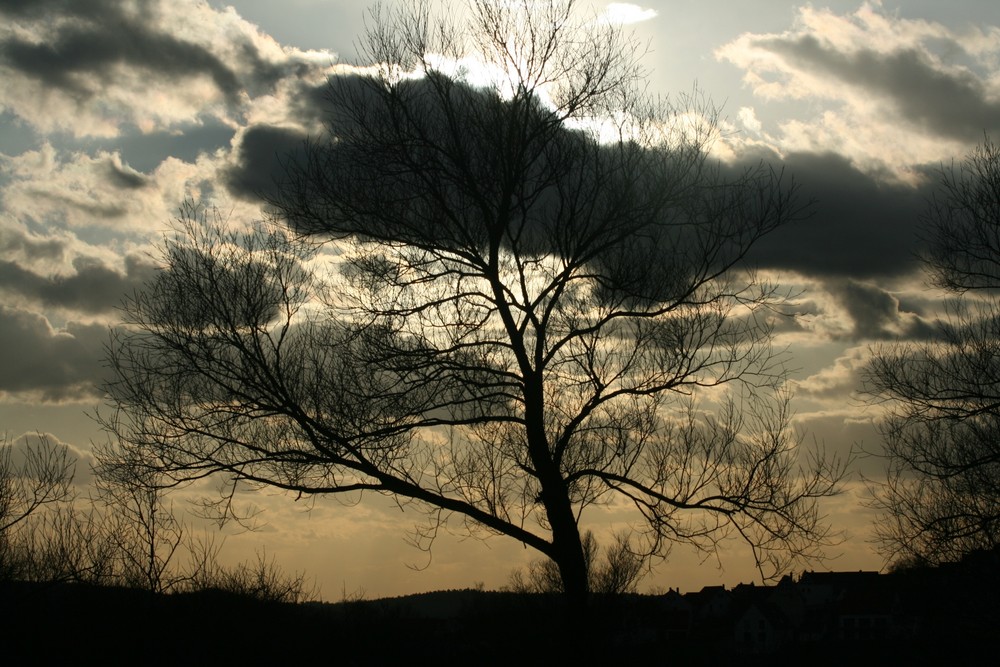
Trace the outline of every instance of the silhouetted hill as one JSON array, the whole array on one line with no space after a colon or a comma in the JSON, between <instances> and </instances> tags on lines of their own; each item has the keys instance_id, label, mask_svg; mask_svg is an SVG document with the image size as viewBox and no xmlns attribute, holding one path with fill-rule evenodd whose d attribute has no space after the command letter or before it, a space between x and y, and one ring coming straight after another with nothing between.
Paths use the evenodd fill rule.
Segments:
<instances>
[{"instance_id":1,"label":"silhouetted hill","mask_svg":"<svg viewBox=\"0 0 1000 667\"><path fill-rule=\"evenodd\" d=\"M806 572L798 580L788 577L776 586L709 587L694 593L593 598L587 609L569 608L560 597L474 590L441 591L386 599L322 603L282 604L219 591L155 595L135 590L74 584L0 583L0 611L4 616L0 664L52 664L91 660L103 665L282 664L316 661L336 665L602 665L636 661L698 665L966 664L971 659L991 664L997 657L994 635L1000 616L1000 555L992 552L973 556L961 563L934 568L917 568L886 575L870 572Z\"/></svg>"},{"instance_id":2,"label":"silhouetted hill","mask_svg":"<svg viewBox=\"0 0 1000 667\"><path fill-rule=\"evenodd\" d=\"M90 656L105 665L154 665L201 664L219 660L224 664L282 664L317 659L335 665L460 664L495 665L551 665L583 656L612 658L596 632L583 626L596 622L564 606L560 598L475 591L446 591L382 600L293 604L269 603L218 591L156 595L134 590L74 584L0 583L0 606L7 619L0 662L7 664L58 664Z\"/></svg>"}]
</instances>

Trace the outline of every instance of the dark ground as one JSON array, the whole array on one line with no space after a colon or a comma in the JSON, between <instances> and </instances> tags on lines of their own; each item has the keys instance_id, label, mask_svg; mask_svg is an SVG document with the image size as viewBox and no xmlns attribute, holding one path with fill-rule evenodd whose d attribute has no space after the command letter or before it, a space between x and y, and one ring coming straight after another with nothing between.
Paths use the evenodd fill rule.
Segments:
<instances>
[{"instance_id":1,"label":"dark ground","mask_svg":"<svg viewBox=\"0 0 1000 667\"><path fill-rule=\"evenodd\" d=\"M702 627L681 640L666 633L659 599L651 596L631 596L609 600L593 600L586 610L570 609L558 598L475 591L441 592L386 600L293 604L268 603L217 591L154 596L141 591L74 584L39 584L0 582L0 608L3 612L1 665L41 665L73 663L111 665L287 664L362 665L615 665L630 662L663 665L919 665L966 664L970 661L996 664L999 643L992 623L958 623L949 628L927 626L917 637L881 641L798 643L761 656L738 652L725 633Z\"/></svg>"}]
</instances>

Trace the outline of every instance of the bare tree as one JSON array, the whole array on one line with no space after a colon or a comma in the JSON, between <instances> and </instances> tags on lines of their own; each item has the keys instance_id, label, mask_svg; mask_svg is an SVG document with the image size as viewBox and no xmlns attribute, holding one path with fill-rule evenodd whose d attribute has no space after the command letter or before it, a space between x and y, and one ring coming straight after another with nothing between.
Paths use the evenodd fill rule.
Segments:
<instances>
[{"instance_id":1,"label":"bare tree","mask_svg":"<svg viewBox=\"0 0 1000 667\"><path fill-rule=\"evenodd\" d=\"M536 549L556 564L564 592L580 597L588 588L587 554L579 525L582 510L624 499L636 509L636 553L661 557L678 541L711 551L732 531L750 544L764 576L780 572L792 557L813 555L828 535L815 501L834 492L842 469L836 461L802 458L789 426L780 360L770 348L770 325L781 294L743 263L752 244L799 213L792 186L764 165L729 177L705 155L715 117L701 105L672 106L641 94L640 47L617 27L579 18L573 1L492 3L471 1L467 23L435 18L424 4L400 12L375 10L366 43L370 69L330 80L328 137L311 142L272 197L271 208L293 234L273 226L233 233L196 206L184 211L182 233L166 242L164 271L125 306L126 326L110 343L112 412L103 418L126 454L176 485L218 473L229 480L227 500L242 481L307 494L381 493L426 509L429 521L415 530L416 543L426 547L442 523L456 517L474 534L504 534Z\"/></svg>"},{"instance_id":2,"label":"bare tree","mask_svg":"<svg viewBox=\"0 0 1000 667\"><path fill-rule=\"evenodd\" d=\"M16 447L5 439L0 445L0 571L8 575L17 575L11 569L20 569L14 562L19 558L14 552L13 533L42 508L64 502L71 497L76 461L70 457L66 447L51 444L45 436L39 435L35 444L25 441L24 446Z\"/></svg>"},{"instance_id":3,"label":"bare tree","mask_svg":"<svg viewBox=\"0 0 1000 667\"><path fill-rule=\"evenodd\" d=\"M82 506L79 498L49 508L44 512L33 514L19 529L11 542L15 556L10 577L17 580L47 582L79 582L102 585L123 583L119 573L119 562L116 551L116 543L110 530L111 522L89 502Z\"/></svg>"},{"instance_id":4,"label":"bare tree","mask_svg":"<svg viewBox=\"0 0 1000 667\"><path fill-rule=\"evenodd\" d=\"M218 561L219 548L212 541L202 541L192 552L193 575L184 584L183 589L191 591L216 590L261 601L295 604L317 599L318 591L315 586L310 584L303 572L288 573L279 566L274 557L268 558L265 551L257 551L255 562L245 561L233 566L221 566Z\"/></svg>"},{"instance_id":5,"label":"bare tree","mask_svg":"<svg viewBox=\"0 0 1000 667\"><path fill-rule=\"evenodd\" d=\"M109 541L114 562L114 574L121 584L155 593L168 592L198 574L185 571L181 562L187 553L196 551L185 525L175 514L173 506L166 501L164 490L154 471L118 455L117 451L109 453L107 444L96 448L98 464L95 468L95 480L98 493L95 502L103 516L105 539ZM208 556L216 556L217 552L206 547L201 553L203 560L192 559L191 563L206 564Z\"/></svg>"},{"instance_id":6,"label":"bare tree","mask_svg":"<svg viewBox=\"0 0 1000 667\"><path fill-rule=\"evenodd\" d=\"M592 591L604 594L613 594L634 593L643 574L644 562L642 558L633 551L627 534L619 533L614 536L614 543L605 549L603 562L592 563L590 573L590 587Z\"/></svg>"},{"instance_id":7,"label":"bare tree","mask_svg":"<svg viewBox=\"0 0 1000 667\"><path fill-rule=\"evenodd\" d=\"M888 464L888 480L876 488L876 507L883 512L877 531L886 559L930 563L957 560L974 549L995 547L1000 541L1000 351L1000 305L996 291L1000 284L1000 149L987 139L964 163L940 170L940 189L929 203L924 225L929 249L924 261L932 284L956 294L934 340L921 344L898 344L875 349L866 377L866 389L875 400L884 402L889 412L881 424Z\"/></svg>"},{"instance_id":8,"label":"bare tree","mask_svg":"<svg viewBox=\"0 0 1000 667\"><path fill-rule=\"evenodd\" d=\"M71 458L66 447L52 445L44 435L37 435L37 444L32 444L28 440L16 453L14 445L6 441L0 444L0 534L4 533L28 518L33 513L44 506L64 501L71 495L76 461Z\"/></svg>"}]
</instances>

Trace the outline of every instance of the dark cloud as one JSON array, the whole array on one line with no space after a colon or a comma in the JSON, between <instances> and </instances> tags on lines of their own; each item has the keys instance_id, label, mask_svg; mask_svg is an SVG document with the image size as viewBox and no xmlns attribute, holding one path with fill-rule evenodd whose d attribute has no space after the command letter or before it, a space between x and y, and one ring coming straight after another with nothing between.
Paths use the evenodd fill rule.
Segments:
<instances>
[{"instance_id":1,"label":"dark cloud","mask_svg":"<svg viewBox=\"0 0 1000 667\"><path fill-rule=\"evenodd\" d=\"M250 250L218 251L212 247L225 238L220 236L205 241L205 245L174 245L169 248L166 259L167 268L156 273L155 278L145 285L142 303L130 302L129 313L140 313L139 319L169 328L178 326L187 329L220 328L228 331L237 321L241 325L262 326L282 316L284 299L289 298L308 281L308 274L289 256L281 261L290 263L279 268L258 260Z\"/></svg>"},{"instance_id":2,"label":"dark cloud","mask_svg":"<svg viewBox=\"0 0 1000 667\"><path fill-rule=\"evenodd\" d=\"M243 199L254 201L266 200L273 198L281 184L288 176L286 166L290 161L294 162L302 159L307 137L301 130L261 125L249 128L244 134L237 151L237 163L225 173L224 178L226 186L230 193Z\"/></svg>"},{"instance_id":3,"label":"dark cloud","mask_svg":"<svg viewBox=\"0 0 1000 667\"><path fill-rule=\"evenodd\" d=\"M47 306L64 308L91 314L107 313L120 305L123 296L137 288L153 277L155 270L152 265L133 256L126 260L126 273L122 274L108 267L94 258L78 257L72 262L76 271L73 275L52 277L41 276L10 260L0 260L0 289L23 296Z\"/></svg>"},{"instance_id":4,"label":"dark cloud","mask_svg":"<svg viewBox=\"0 0 1000 667\"><path fill-rule=\"evenodd\" d=\"M878 286L851 280L830 283L826 287L847 311L854 323L854 329L851 336L853 340L873 340L902 338L910 340L931 338L937 333L934 325L915 314L902 311L899 299Z\"/></svg>"},{"instance_id":5,"label":"dark cloud","mask_svg":"<svg viewBox=\"0 0 1000 667\"><path fill-rule=\"evenodd\" d=\"M854 322L854 337L867 339L892 337L888 327L899 320L898 301L888 293L874 286L850 280L842 283L835 288L834 294L846 309Z\"/></svg>"},{"instance_id":6,"label":"dark cloud","mask_svg":"<svg viewBox=\"0 0 1000 667\"><path fill-rule=\"evenodd\" d=\"M940 308L941 304L940 292L935 291L926 291L920 294L912 294L900 295L899 300L899 307L901 311L913 314L920 317L926 317L928 313L934 312Z\"/></svg>"},{"instance_id":7,"label":"dark cloud","mask_svg":"<svg viewBox=\"0 0 1000 667\"><path fill-rule=\"evenodd\" d=\"M917 231L935 180L930 177L922 188L902 184L892 177L861 171L846 157L833 153L794 153L782 158L773 152L751 155L727 168L727 176L735 179L745 169L754 167L762 160L799 184L799 202L807 205L808 216L766 236L752 249L750 263L762 267L792 270L812 277L875 279L918 272L920 243ZM248 130L239 149L239 166L231 170L227 181L231 192L240 196L274 192L275 182L286 178L285 164L302 153L304 134L282 128L262 126ZM338 77L331 86L302 87L296 98L296 119L307 127L321 120L335 127L346 121L337 115L337 105L331 103L331 94L349 100L346 105L379 105L360 77ZM480 162L488 168L493 158L485 155ZM373 123L381 120L376 112L372 113ZM484 145L493 145L488 137Z\"/></svg>"},{"instance_id":8,"label":"dark cloud","mask_svg":"<svg viewBox=\"0 0 1000 667\"><path fill-rule=\"evenodd\" d=\"M64 332L55 332L41 315L0 305L0 392L22 393L27 392L39 395L45 401L77 400L96 397L103 375L103 346L109 334L105 325L85 325L70 323Z\"/></svg>"},{"instance_id":9,"label":"dark cloud","mask_svg":"<svg viewBox=\"0 0 1000 667\"><path fill-rule=\"evenodd\" d=\"M783 55L798 67L816 71L871 93L889 98L902 118L934 134L973 142L982 138L984 132L1000 133L1000 101L991 96L987 87L981 80L966 70L944 71L937 67L925 53L912 49L883 53L867 49L851 53L841 53L810 34L793 39L768 38L755 41L755 46ZM961 49L960 44L951 44L952 49Z\"/></svg>"},{"instance_id":10,"label":"dark cloud","mask_svg":"<svg viewBox=\"0 0 1000 667\"><path fill-rule=\"evenodd\" d=\"M770 153L749 156L739 164L723 167L724 176L734 179L763 160L800 185L799 202L806 205L807 216L767 235L754 246L748 261L758 267L788 270L824 280L875 280L919 271L917 232L931 186L917 188L858 169L846 158L836 154L797 153L782 158ZM392 143L392 131L365 133L387 120L388 111L360 77L340 77L329 86L304 89L297 99L299 119L304 123L324 118L335 131L358 135L357 144L345 149L348 140L312 151L327 186L358 187L357 201L372 208L370 218L379 221L389 206L398 205L398 220L415 214L420 185L406 185L405 176L423 159L435 165L433 151L418 155L420 140L410 155L402 142ZM450 87L449 113L471 117L458 145L452 146L441 105L424 81L409 82L398 93L410 106L416 135L444 148L442 153L463 155L476 183L492 184L503 167L496 154L498 126L486 121L498 112L488 95L458 86ZM226 176L231 193L247 198L281 192L277 184L289 178L286 166L300 160L305 134L285 127L257 126L245 131L237 150L238 163ZM566 164L580 163L592 171L592 192L639 193L655 185L655 171L671 165L655 164L641 171L651 182L608 185L615 171L602 166L600 151L570 131L555 139L545 157ZM641 240L619 242L620 256L603 258L623 270L640 268L644 278L658 280L662 277L648 267L678 268L667 261L680 242L679 238L651 239L647 230ZM753 213L724 198L698 214L724 216L737 208L753 219ZM475 210L464 203L460 185L446 195L455 199L451 210ZM551 238L545 250L561 252L567 241ZM441 216L425 215L434 227L429 234L441 233ZM624 197L607 203L623 210L636 202ZM540 211L546 206L541 196L534 203ZM547 219L548 212L534 214L539 221ZM647 286L636 285L635 292L648 292ZM553 178L561 178L562 171L553 167ZM620 225L635 224L623 215ZM363 129L354 133L352 122ZM399 163L399 171L386 166Z\"/></svg>"},{"instance_id":11,"label":"dark cloud","mask_svg":"<svg viewBox=\"0 0 1000 667\"><path fill-rule=\"evenodd\" d=\"M223 177L226 187L232 195L250 201L269 201L274 199L280 187L289 177L288 165L299 163L304 159L306 149L305 144L311 137L303 130L287 126L257 125L247 128L240 139L236 152L236 164L227 170ZM336 122L335 105L331 104L330 96L336 94L329 84L312 85L300 82L290 97L290 120L300 127L309 128L325 127ZM370 87L361 84L361 77L345 76L337 78L338 91L344 95L359 96L368 94Z\"/></svg>"},{"instance_id":12,"label":"dark cloud","mask_svg":"<svg viewBox=\"0 0 1000 667\"><path fill-rule=\"evenodd\" d=\"M112 2L108 0L0 0L0 13L15 18L41 19L46 18L50 19L58 16L70 14L80 16L93 16L95 12L105 11Z\"/></svg>"},{"instance_id":13,"label":"dark cloud","mask_svg":"<svg viewBox=\"0 0 1000 667\"><path fill-rule=\"evenodd\" d=\"M782 167L801 186L800 201L809 203L809 216L776 231L758 242L751 255L751 262L759 266L791 270L814 277L851 277L867 279L906 274L920 269L917 254L921 246L917 234L931 186L920 188L885 182L852 166L846 158L832 153L822 154L799 153L788 156L783 162L774 161L774 167Z\"/></svg>"},{"instance_id":14,"label":"dark cloud","mask_svg":"<svg viewBox=\"0 0 1000 667\"><path fill-rule=\"evenodd\" d=\"M333 84L324 83L319 85L299 84L291 100L291 111L294 117L305 127L324 126L331 122L331 114L334 108L330 97L339 94L349 94L355 96L365 95L367 87L360 85L361 77L347 76L341 76L331 80L336 82L336 89Z\"/></svg>"},{"instance_id":15,"label":"dark cloud","mask_svg":"<svg viewBox=\"0 0 1000 667\"><path fill-rule=\"evenodd\" d=\"M306 143L311 137L303 130L287 126L258 125L247 128L240 139L235 155L236 163L224 173L223 178L226 187L231 194L242 199L256 202L273 200L281 186L289 177L289 165L300 163L305 157ZM314 85L299 82L296 89L291 95L290 116L289 120L299 127L312 128L327 126L335 121L333 114L335 106L330 103L331 86L326 84ZM360 77L347 76L337 78L341 93L353 95L364 95L367 87L359 84Z\"/></svg>"}]
</instances>

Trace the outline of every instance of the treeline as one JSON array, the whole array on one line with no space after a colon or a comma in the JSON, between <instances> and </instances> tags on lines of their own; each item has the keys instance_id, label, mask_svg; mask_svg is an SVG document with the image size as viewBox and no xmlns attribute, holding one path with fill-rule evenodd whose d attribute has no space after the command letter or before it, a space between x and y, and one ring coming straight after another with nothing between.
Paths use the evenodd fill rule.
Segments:
<instances>
[{"instance_id":1,"label":"treeline","mask_svg":"<svg viewBox=\"0 0 1000 667\"><path fill-rule=\"evenodd\" d=\"M78 464L67 448L40 436L13 444L6 438L0 445L0 583L76 583L160 593L220 591L264 601L299 602L315 598L315 591L303 573L287 573L263 551L255 559L227 567L219 563L222 543L209 531L198 531L179 518L159 481L144 474L139 466L94 467L95 480L88 496L79 495L73 483Z\"/></svg>"}]
</instances>

